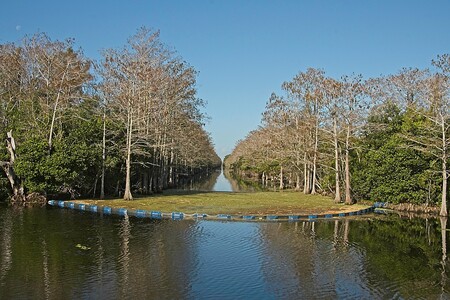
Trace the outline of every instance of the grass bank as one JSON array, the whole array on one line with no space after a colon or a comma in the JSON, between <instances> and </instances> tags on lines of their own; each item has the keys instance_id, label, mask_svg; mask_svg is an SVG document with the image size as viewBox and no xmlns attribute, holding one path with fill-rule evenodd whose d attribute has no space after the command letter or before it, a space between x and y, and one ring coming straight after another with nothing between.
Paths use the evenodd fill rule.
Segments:
<instances>
[{"instance_id":1,"label":"grass bank","mask_svg":"<svg viewBox=\"0 0 450 300\"><path fill-rule=\"evenodd\" d=\"M95 205L109 206L113 208L140 209L167 212L172 212L177 211L189 214L198 213L203 213L211 215L216 214L251 215L278 215L325 214L342 213L360 210L370 207L367 205L357 204L353 205L335 204L333 199L319 195L305 195L301 193L292 191L274 192L260 192L244 193L222 192L203 192L181 191L166 191L162 194L141 198L137 198L132 201L125 201L120 199L102 200L78 200L73 202Z\"/></svg>"}]
</instances>

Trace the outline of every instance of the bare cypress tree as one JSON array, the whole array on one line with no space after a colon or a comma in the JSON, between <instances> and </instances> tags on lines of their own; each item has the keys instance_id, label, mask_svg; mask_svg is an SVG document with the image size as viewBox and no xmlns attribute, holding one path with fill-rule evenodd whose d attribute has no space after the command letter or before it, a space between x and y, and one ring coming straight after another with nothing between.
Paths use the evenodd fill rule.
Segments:
<instances>
[{"instance_id":1,"label":"bare cypress tree","mask_svg":"<svg viewBox=\"0 0 450 300\"><path fill-rule=\"evenodd\" d=\"M34 93L37 88L40 92L38 97L42 110L46 115L46 120L48 123L48 131L47 135L49 152L52 151L56 122L60 121L65 111L72 105L76 103L82 95L82 88L85 83L91 80L91 75L89 71L91 64L89 60L85 59L81 51L74 51L73 46L73 40L68 38L65 42L57 41L53 41L46 35L42 33L35 35L28 39L24 39L23 46L23 61L26 65L28 72L28 81L30 93Z\"/></svg>"},{"instance_id":2,"label":"bare cypress tree","mask_svg":"<svg viewBox=\"0 0 450 300\"><path fill-rule=\"evenodd\" d=\"M364 86L362 80L362 76L354 76L350 77L346 76L342 79L343 86L342 109L341 117L343 117L345 133L344 152L345 166L344 170L345 174L345 204L353 204L353 199L351 193L350 155L350 151L352 148L352 141L357 133L357 130L363 125L369 106L365 101L365 95Z\"/></svg>"},{"instance_id":3,"label":"bare cypress tree","mask_svg":"<svg viewBox=\"0 0 450 300\"><path fill-rule=\"evenodd\" d=\"M121 127L124 138L122 145L125 161L125 184L124 199L132 200L131 188L132 170L132 165L140 165L140 172L145 172L145 175L139 176L144 190L151 184L158 192L167 187L172 180L177 154L182 146L180 135L184 134L195 140L194 135L184 130L180 131L178 124L185 124L189 129L191 125L203 132L201 125L203 117L199 110L203 102L196 97L196 71L166 48L159 39L159 32L154 32L142 27L137 33L128 40L127 46L120 50L108 49L103 54L104 58L98 69L103 79L101 89L112 117ZM209 139L202 135L199 139L203 142ZM210 152L198 156L202 159Z\"/></svg>"},{"instance_id":4,"label":"bare cypress tree","mask_svg":"<svg viewBox=\"0 0 450 300\"><path fill-rule=\"evenodd\" d=\"M317 168L319 156L319 144L320 140L319 135L320 125L322 117L321 112L323 104L323 97L321 85L324 79L324 71L318 69L310 68L305 72L301 72L294 77L292 81L283 83L283 89L287 91L288 95L292 101L291 105L293 110L297 110L301 115L298 117L306 124L310 139L306 140L311 153L304 152L305 176L305 193L317 194L318 179Z\"/></svg>"}]
</instances>

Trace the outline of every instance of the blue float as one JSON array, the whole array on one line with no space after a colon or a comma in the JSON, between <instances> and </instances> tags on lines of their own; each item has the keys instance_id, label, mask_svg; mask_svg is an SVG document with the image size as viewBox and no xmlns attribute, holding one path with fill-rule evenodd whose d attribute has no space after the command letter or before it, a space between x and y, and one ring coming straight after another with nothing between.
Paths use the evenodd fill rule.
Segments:
<instances>
[{"instance_id":1,"label":"blue float","mask_svg":"<svg viewBox=\"0 0 450 300\"><path fill-rule=\"evenodd\" d=\"M231 219L231 215L223 214L218 214L217 217L219 219Z\"/></svg>"},{"instance_id":2,"label":"blue float","mask_svg":"<svg viewBox=\"0 0 450 300\"><path fill-rule=\"evenodd\" d=\"M112 212L112 208L110 207L105 206L104 208L103 206L103 213L106 214L111 214Z\"/></svg>"},{"instance_id":3,"label":"blue float","mask_svg":"<svg viewBox=\"0 0 450 300\"><path fill-rule=\"evenodd\" d=\"M201 214L197 213L192 215L193 218L198 218L196 219L201 218L206 218L207 216L207 214Z\"/></svg>"},{"instance_id":4,"label":"blue float","mask_svg":"<svg viewBox=\"0 0 450 300\"><path fill-rule=\"evenodd\" d=\"M277 220L278 218L278 216L274 215L269 215L265 218L268 220Z\"/></svg>"},{"instance_id":5,"label":"blue float","mask_svg":"<svg viewBox=\"0 0 450 300\"><path fill-rule=\"evenodd\" d=\"M155 219L162 219L162 213L158 211L151 211L150 216L150 218Z\"/></svg>"},{"instance_id":6,"label":"blue float","mask_svg":"<svg viewBox=\"0 0 450 300\"><path fill-rule=\"evenodd\" d=\"M172 212L171 216L172 218L172 220L182 220L184 218L184 214L181 212Z\"/></svg>"},{"instance_id":7,"label":"blue float","mask_svg":"<svg viewBox=\"0 0 450 300\"><path fill-rule=\"evenodd\" d=\"M99 211L98 210L98 206L94 205L92 206L90 206L90 211L95 212Z\"/></svg>"},{"instance_id":8,"label":"blue float","mask_svg":"<svg viewBox=\"0 0 450 300\"><path fill-rule=\"evenodd\" d=\"M331 218L334 216L331 214L327 214L326 213L325 218Z\"/></svg>"},{"instance_id":9,"label":"blue float","mask_svg":"<svg viewBox=\"0 0 450 300\"><path fill-rule=\"evenodd\" d=\"M79 204L78 208L80 209L78 210L85 210L86 209L86 205L84 204Z\"/></svg>"},{"instance_id":10,"label":"blue float","mask_svg":"<svg viewBox=\"0 0 450 300\"><path fill-rule=\"evenodd\" d=\"M74 209L75 207L75 203L71 202L68 202L68 206L70 209Z\"/></svg>"},{"instance_id":11,"label":"blue float","mask_svg":"<svg viewBox=\"0 0 450 300\"><path fill-rule=\"evenodd\" d=\"M308 219L312 220L310 219L317 219L318 216L316 215L309 215L308 218Z\"/></svg>"},{"instance_id":12,"label":"blue float","mask_svg":"<svg viewBox=\"0 0 450 300\"><path fill-rule=\"evenodd\" d=\"M144 210L136 210L135 212L135 216L140 218L144 218L146 215L146 211Z\"/></svg>"},{"instance_id":13,"label":"blue float","mask_svg":"<svg viewBox=\"0 0 450 300\"><path fill-rule=\"evenodd\" d=\"M63 208L64 207L64 203L66 202L60 200L59 202L58 200L58 206Z\"/></svg>"},{"instance_id":14,"label":"blue float","mask_svg":"<svg viewBox=\"0 0 450 300\"><path fill-rule=\"evenodd\" d=\"M296 215L290 215L288 218L289 221L296 221L300 219L300 217Z\"/></svg>"},{"instance_id":15,"label":"blue float","mask_svg":"<svg viewBox=\"0 0 450 300\"><path fill-rule=\"evenodd\" d=\"M127 209L123 208L119 208L118 210L118 214L122 216L128 215L127 214Z\"/></svg>"},{"instance_id":16,"label":"blue float","mask_svg":"<svg viewBox=\"0 0 450 300\"><path fill-rule=\"evenodd\" d=\"M255 218L255 216L248 215L246 216L241 217L245 220L254 220Z\"/></svg>"},{"instance_id":17,"label":"blue float","mask_svg":"<svg viewBox=\"0 0 450 300\"><path fill-rule=\"evenodd\" d=\"M341 217L345 217L345 213L339 213L338 216Z\"/></svg>"},{"instance_id":18,"label":"blue float","mask_svg":"<svg viewBox=\"0 0 450 300\"><path fill-rule=\"evenodd\" d=\"M49 200L47 203L52 206L54 206L56 201L54 200Z\"/></svg>"}]
</instances>

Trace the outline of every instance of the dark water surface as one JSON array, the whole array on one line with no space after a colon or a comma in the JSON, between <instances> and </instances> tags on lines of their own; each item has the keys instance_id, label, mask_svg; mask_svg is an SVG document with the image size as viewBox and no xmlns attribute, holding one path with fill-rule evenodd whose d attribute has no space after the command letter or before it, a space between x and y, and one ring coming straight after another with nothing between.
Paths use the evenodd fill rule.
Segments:
<instances>
[{"instance_id":1,"label":"dark water surface","mask_svg":"<svg viewBox=\"0 0 450 300\"><path fill-rule=\"evenodd\" d=\"M447 256L446 231L440 231L446 220L413 218L407 219L393 216L311 222L280 223L264 222L173 221L167 220L160 221L118 217L58 208L30 209L19 210L0 206L0 299L334 299L338 298L355 299L425 298L429 299L450 298L449 267Z\"/></svg>"}]
</instances>

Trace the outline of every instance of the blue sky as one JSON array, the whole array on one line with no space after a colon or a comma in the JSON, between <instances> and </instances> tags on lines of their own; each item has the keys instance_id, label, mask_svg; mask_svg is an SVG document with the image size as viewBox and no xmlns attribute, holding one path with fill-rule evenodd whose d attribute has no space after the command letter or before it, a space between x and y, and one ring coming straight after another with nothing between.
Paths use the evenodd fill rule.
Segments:
<instances>
[{"instance_id":1,"label":"blue sky","mask_svg":"<svg viewBox=\"0 0 450 300\"><path fill-rule=\"evenodd\" d=\"M346 74L356 73L368 77L395 73L402 67L429 67L431 60L439 54L450 53L450 1L384 0L299 0L295 1L241 0L190 0L160 0L99 1L93 0L64 1L60 0L11 0L1 4L0 17L0 43L17 42L28 33L45 32L53 39L74 38L77 46L81 47L87 56L93 59L100 59L100 49L122 47L140 26L161 30L161 41L174 49L199 72L198 83L198 96L208 102L205 110L211 119L206 128L212 135L218 154L222 157L232 151L237 140L244 138L249 131L257 128L266 102L272 92L281 93L280 85L308 67L323 68L329 76L337 78Z\"/></svg>"}]
</instances>

